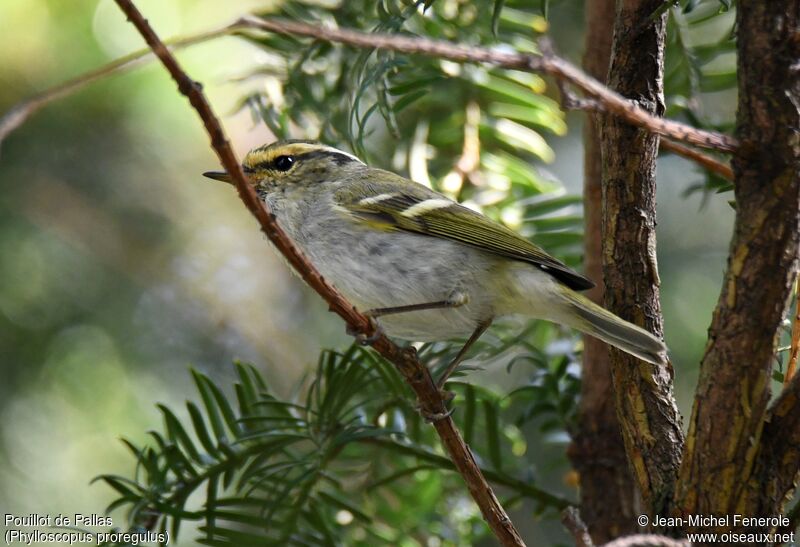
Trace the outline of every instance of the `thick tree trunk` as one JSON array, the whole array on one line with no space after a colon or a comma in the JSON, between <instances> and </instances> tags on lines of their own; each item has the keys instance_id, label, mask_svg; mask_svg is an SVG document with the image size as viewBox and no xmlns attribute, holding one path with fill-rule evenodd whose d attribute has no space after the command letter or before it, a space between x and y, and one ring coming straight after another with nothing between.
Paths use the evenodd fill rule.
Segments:
<instances>
[{"instance_id":1,"label":"thick tree trunk","mask_svg":"<svg viewBox=\"0 0 800 547\"><path fill-rule=\"evenodd\" d=\"M580 477L580 498L581 516L596 544L605 543L617 537L637 531L636 515L641 512L638 506L638 495L628 465L613 396L608 345L592 337L584 336L582 381L578 431L570 448L570 458ZM587 295L600 304L603 298L602 267L602 206L601 193L602 170L599 121L593 114L586 115L583 135L584 149L584 211L585 233L585 267L587 276L599 285ZM585 10L587 24L583 65L587 73L600 81L605 81L610 61L615 9L615 0L587 0Z\"/></svg>"},{"instance_id":2,"label":"thick tree trunk","mask_svg":"<svg viewBox=\"0 0 800 547\"><path fill-rule=\"evenodd\" d=\"M603 179L603 264L605 276L607 307L620 316L660 336L663 332L655 247L656 189L655 176L659 137L610 116L604 116L602 130ZM671 365L655 367L617 350L611 350L612 375L617 410L628 457L637 484L648 512L663 514L672 498L683 442L680 418L673 396ZM654 114L663 115L663 63L666 14L655 18L651 15L663 4L663 0L618 0L611 65L608 81L610 87Z\"/></svg>"},{"instance_id":3,"label":"thick tree trunk","mask_svg":"<svg viewBox=\"0 0 800 547\"><path fill-rule=\"evenodd\" d=\"M796 0L739 0L737 8L737 32L739 99L736 132L742 146L733 161L737 216L722 290L709 332L709 340L702 363L677 494L677 509L686 514L741 514L764 516L778 514L798 472L800 429L797 400L800 387L795 380L764 420L770 393L770 379L779 325L785 314L797 263L800 220L800 64L800 3Z\"/></svg>"}]
</instances>

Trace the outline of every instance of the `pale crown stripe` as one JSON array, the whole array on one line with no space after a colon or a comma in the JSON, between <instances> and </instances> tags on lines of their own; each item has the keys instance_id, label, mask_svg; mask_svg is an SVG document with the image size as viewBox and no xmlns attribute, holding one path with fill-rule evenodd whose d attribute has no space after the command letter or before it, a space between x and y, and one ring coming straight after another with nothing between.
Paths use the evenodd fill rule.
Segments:
<instances>
[{"instance_id":1,"label":"pale crown stripe","mask_svg":"<svg viewBox=\"0 0 800 547\"><path fill-rule=\"evenodd\" d=\"M348 157L357 162L364 164L364 162L356 156L352 154L342 150L332 147L323 145L321 146L313 147L316 149L320 149L325 150L331 152L338 153Z\"/></svg>"},{"instance_id":2,"label":"pale crown stripe","mask_svg":"<svg viewBox=\"0 0 800 547\"><path fill-rule=\"evenodd\" d=\"M361 199L358 203L360 205L372 205L380 202L386 200L396 197L396 194L390 193L383 193L381 194Z\"/></svg>"},{"instance_id":3,"label":"pale crown stripe","mask_svg":"<svg viewBox=\"0 0 800 547\"><path fill-rule=\"evenodd\" d=\"M436 209L445 208L454 205L454 202L446 199L428 199L410 207L401 213L402 216L409 217L414 217Z\"/></svg>"}]
</instances>

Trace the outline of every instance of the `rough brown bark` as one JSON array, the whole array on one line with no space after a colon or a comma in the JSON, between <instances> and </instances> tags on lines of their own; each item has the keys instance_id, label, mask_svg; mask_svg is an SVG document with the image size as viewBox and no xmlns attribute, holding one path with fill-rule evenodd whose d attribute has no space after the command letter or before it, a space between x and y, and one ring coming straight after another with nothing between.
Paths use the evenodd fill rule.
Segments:
<instances>
[{"instance_id":1,"label":"rough brown bark","mask_svg":"<svg viewBox=\"0 0 800 547\"><path fill-rule=\"evenodd\" d=\"M606 115L602 124L603 183L603 261L606 289L605 298L607 307L620 316L660 336L663 332L655 248L656 189L655 174L659 137ZM611 365L616 405L629 461L647 512L662 514L671 499L683 443L680 417L673 397L671 365L653 366L617 350L611 350ZM663 63L666 14L652 19L651 15L664 0L619 0L617 6L612 58L608 82L610 87L655 115L663 115Z\"/></svg>"},{"instance_id":2,"label":"rough brown bark","mask_svg":"<svg viewBox=\"0 0 800 547\"><path fill-rule=\"evenodd\" d=\"M580 497L581 517L595 543L600 544L637 531L636 516L639 512L635 485L629 469L612 391L609 352L606 344L590 336L584 336L582 383L578 425L569 456L580 477ZM585 267L587 276L599 284L587 295L596 302L603 303L602 266L602 208L601 191L602 167L598 121L595 115L587 113L583 132L584 154L584 185ZM605 81L609 66L614 23L615 0L588 0L585 7L586 19L586 33L583 66L587 73L601 82Z\"/></svg>"},{"instance_id":3,"label":"rough brown bark","mask_svg":"<svg viewBox=\"0 0 800 547\"><path fill-rule=\"evenodd\" d=\"M733 161L737 214L723 286L709 332L709 340L702 363L677 494L677 508L685 514L727 514L737 512L761 516L774 515L780 511L786 494L792 487L800 460L800 419L798 415L798 384L794 381L772 409L765 423L765 412L770 394L770 377L779 325L786 311L797 261L800 221L800 113L800 76L797 63L800 59L800 4L795 0L743 0L738 2L737 29L739 96L736 131L743 145Z\"/></svg>"}]
</instances>

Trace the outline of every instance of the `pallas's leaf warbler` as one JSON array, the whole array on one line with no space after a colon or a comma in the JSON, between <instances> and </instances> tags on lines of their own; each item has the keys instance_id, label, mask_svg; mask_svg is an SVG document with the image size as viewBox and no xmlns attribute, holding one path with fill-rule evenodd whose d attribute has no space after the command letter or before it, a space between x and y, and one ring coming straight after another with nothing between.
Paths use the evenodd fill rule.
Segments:
<instances>
[{"instance_id":1,"label":"pallas's leaf warbler","mask_svg":"<svg viewBox=\"0 0 800 547\"><path fill-rule=\"evenodd\" d=\"M353 155L313 141L284 140L249 151L243 162L244 171L283 229L323 275L358 309L373 316L386 335L412 341L436 341L459 337L471 337L456 361L495 318L515 313L568 325L651 363L662 363L666 358L666 346L653 335L603 309L577 292L593 287L592 282L508 228L424 186L393 173L368 166ZM205 176L230 183L227 172L208 172Z\"/></svg>"}]
</instances>

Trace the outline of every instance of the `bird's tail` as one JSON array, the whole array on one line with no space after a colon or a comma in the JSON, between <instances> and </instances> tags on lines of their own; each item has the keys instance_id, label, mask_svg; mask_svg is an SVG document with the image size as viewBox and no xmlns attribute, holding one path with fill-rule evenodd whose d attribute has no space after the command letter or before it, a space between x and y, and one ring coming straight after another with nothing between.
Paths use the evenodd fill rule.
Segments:
<instances>
[{"instance_id":1,"label":"bird's tail","mask_svg":"<svg viewBox=\"0 0 800 547\"><path fill-rule=\"evenodd\" d=\"M572 309L570 326L606 342L607 343L652 364L665 364L667 348L664 343L653 335L645 330L620 318L599 306L582 295L569 291L563 295Z\"/></svg>"}]
</instances>

